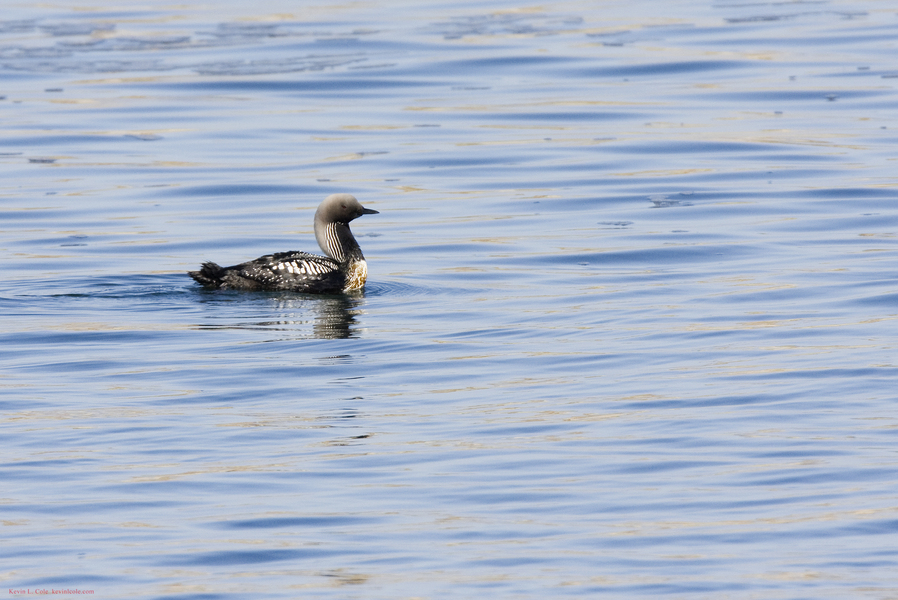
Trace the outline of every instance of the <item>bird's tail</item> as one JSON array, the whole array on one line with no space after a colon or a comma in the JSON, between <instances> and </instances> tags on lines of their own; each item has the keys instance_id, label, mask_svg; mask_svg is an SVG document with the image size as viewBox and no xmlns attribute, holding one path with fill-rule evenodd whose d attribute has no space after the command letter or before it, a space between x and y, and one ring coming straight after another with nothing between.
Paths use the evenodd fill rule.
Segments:
<instances>
[{"instance_id":1,"label":"bird's tail","mask_svg":"<svg viewBox=\"0 0 898 600\"><path fill-rule=\"evenodd\" d=\"M208 261L203 263L199 271L191 271L187 273L196 281L205 287L211 289L218 289L222 286L225 269L213 262Z\"/></svg>"}]
</instances>

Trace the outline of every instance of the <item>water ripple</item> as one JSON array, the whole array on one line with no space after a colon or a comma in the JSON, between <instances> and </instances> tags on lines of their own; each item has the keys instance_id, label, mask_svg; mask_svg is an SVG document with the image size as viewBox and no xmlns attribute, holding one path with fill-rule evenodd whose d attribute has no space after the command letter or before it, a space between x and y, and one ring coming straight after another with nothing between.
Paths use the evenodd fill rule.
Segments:
<instances>
[{"instance_id":1,"label":"water ripple","mask_svg":"<svg viewBox=\"0 0 898 600\"><path fill-rule=\"evenodd\" d=\"M840 598L898 590L893 477L897 227L895 163L894 13L868 0L851 3L602 3L553 8L415 2L398 7L324 3L288 12L224 0L213 5L69 8L8 2L0 26L1 171L0 420L4 443L4 542L0 550L9 591L74 589L108 597L322 597L702 597ZM322 197L352 192L381 213L353 225L370 268L365 292L331 296L203 290L185 274L207 258L231 264L278 250L316 248L311 217Z\"/></svg>"}]
</instances>

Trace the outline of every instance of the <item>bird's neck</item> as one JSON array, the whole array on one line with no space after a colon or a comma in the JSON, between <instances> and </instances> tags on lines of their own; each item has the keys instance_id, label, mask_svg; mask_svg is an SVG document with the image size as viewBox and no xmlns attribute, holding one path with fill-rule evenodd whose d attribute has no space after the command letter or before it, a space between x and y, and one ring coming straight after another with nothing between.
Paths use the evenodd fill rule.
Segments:
<instances>
[{"instance_id":1,"label":"bird's neck","mask_svg":"<svg viewBox=\"0 0 898 600\"><path fill-rule=\"evenodd\" d=\"M363 254L348 225L343 223L320 223L316 221L315 226L315 234L317 242L326 255L340 263L364 260Z\"/></svg>"}]
</instances>

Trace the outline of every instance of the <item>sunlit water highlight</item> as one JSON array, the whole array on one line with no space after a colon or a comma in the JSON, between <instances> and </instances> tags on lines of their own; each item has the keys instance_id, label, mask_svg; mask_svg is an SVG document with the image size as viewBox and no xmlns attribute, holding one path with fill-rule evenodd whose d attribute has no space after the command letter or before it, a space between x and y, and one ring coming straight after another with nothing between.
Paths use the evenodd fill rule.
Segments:
<instances>
[{"instance_id":1,"label":"sunlit water highlight","mask_svg":"<svg viewBox=\"0 0 898 600\"><path fill-rule=\"evenodd\" d=\"M0 572L9 590L81 590L105 598L472 598L476 597L889 598L898 596L898 477L896 473L896 306L898 10L886 1L606 3L546 5L453 3L329 4L300 9L293 3L30 5L5 6L0 25L0 201L2 244L0 403L3 439ZM352 224L370 265L368 290L352 297L202 291L185 274L206 259L228 265L279 250L316 250L311 218L321 198L346 191L380 212Z\"/></svg>"}]
</instances>

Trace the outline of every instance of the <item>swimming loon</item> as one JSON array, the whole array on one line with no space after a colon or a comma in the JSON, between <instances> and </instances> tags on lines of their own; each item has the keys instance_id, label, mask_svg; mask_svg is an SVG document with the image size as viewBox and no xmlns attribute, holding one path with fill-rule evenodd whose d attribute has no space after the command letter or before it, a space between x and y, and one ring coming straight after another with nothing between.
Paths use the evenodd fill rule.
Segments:
<instances>
[{"instance_id":1,"label":"swimming loon","mask_svg":"<svg viewBox=\"0 0 898 600\"><path fill-rule=\"evenodd\" d=\"M314 217L314 231L317 242L328 257L319 256L304 252L284 252L263 256L252 261L229 267L222 267L213 262L205 262L199 271L190 271L188 275L208 289L265 290L284 290L313 293L337 293L363 289L367 278L367 265L360 248L349 227L349 222L365 214L379 214L376 210L363 207L356 198L349 194L335 194L328 196L319 206Z\"/></svg>"}]
</instances>

